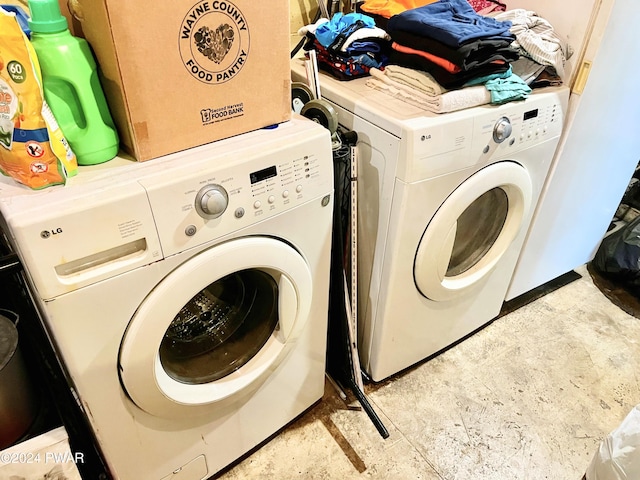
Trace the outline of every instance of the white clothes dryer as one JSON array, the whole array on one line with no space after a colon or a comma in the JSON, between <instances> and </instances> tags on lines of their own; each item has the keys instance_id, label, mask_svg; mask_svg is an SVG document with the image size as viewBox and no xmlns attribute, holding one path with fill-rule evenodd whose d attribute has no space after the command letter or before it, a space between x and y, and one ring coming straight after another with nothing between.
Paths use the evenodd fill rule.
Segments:
<instances>
[{"instance_id":1,"label":"white clothes dryer","mask_svg":"<svg viewBox=\"0 0 640 480\"><path fill-rule=\"evenodd\" d=\"M24 266L45 325L114 478L125 480L153 479L202 480L216 473L286 425L323 396L333 197L333 166L329 131L311 121L296 117L274 129L257 131L143 163L116 159L101 166L84 168L67 185L34 192L3 179L0 184L0 209L7 230Z\"/></svg>"},{"instance_id":2,"label":"white clothes dryer","mask_svg":"<svg viewBox=\"0 0 640 480\"><path fill-rule=\"evenodd\" d=\"M379 381L439 352L483 326L499 314L517 259L561 133L568 99L568 87L552 88L533 94L527 100L498 106L483 106L441 115L429 113L367 87L364 79L342 82L321 74L320 83L323 98L333 103L342 125L358 133L358 272L358 337L361 365L374 381ZM307 81L301 59L293 59L292 75L293 81Z\"/></svg>"}]
</instances>

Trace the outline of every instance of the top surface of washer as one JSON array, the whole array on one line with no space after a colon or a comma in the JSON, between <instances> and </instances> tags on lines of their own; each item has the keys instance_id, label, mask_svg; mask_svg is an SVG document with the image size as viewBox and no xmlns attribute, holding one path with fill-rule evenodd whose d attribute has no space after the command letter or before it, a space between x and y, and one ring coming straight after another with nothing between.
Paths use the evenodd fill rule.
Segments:
<instances>
[{"instance_id":1,"label":"top surface of washer","mask_svg":"<svg viewBox=\"0 0 640 480\"><path fill-rule=\"evenodd\" d=\"M257 130L143 162L138 162L126 155L120 155L110 161L95 166L79 166L77 175L68 179L66 185L53 186L40 190L33 190L16 182L12 178L0 175L0 211L8 221L15 215L19 215L30 209L38 210L54 202L76 202L83 196L89 197L98 192L111 189L115 191L120 187L138 182L144 178L168 172L182 177L192 175L196 178L204 168L221 170L243 162L243 157L256 156L256 152L266 152L283 148L295 141L318 132L320 126L295 114L291 121L280 124L275 128Z\"/></svg>"},{"instance_id":2,"label":"top surface of washer","mask_svg":"<svg viewBox=\"0 0 640 480\"><path fill-rule=\"evenodd\" d=\"M490 113L498 114L503 111L520 109L524 112L529 108L527 104L535 98L556 97L562 93L568 87L549 87L534 91L527 100L499 105L485 105L442 114L433 113L395 98L365 85L367 77L346 81L340 81L322 72L319 76L322 94L324 98L361 117L400 138L404 137L406 131L428 128L432 126L458 122L473 117ZM304 65L304 59L298 57L291 61L292 80L306 83L306 71Z\"/></svg>"}]
</instances>

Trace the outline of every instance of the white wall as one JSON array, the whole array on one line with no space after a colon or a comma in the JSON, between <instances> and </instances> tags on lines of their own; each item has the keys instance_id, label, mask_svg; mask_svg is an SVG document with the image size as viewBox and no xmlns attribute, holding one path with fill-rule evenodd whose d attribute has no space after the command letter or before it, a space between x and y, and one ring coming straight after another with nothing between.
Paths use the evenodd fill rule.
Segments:
<instances>
[{"instance_id":1,"label":"white wall","mask_svg":"<svg viewBox=\"0 0 640 480\"><path fill-rule=\"evenodd\" d=\"M297 44L300 39L296 31L301 27L310 23L313 19L317 10L317 1L313 0L290 0L290 20L291 44L292 48Z\"/></svg>"}]
</instances>

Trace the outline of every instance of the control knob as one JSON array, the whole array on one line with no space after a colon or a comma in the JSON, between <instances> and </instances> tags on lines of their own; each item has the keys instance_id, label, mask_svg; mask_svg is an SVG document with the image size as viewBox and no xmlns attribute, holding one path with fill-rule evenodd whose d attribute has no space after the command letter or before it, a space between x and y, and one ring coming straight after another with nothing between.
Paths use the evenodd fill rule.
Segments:
<instances>
[{"instance_id":1,"label":"control knob","mask_svg":"<svg viewBox=\"0 0 640 480\"><path fill-rule=\"evenodd\" d=\"M493 136L493 140L497 143L501 143L505 140L511 135L512 131L512 126L508 117L503 117L498 120L494 126Z\"/></svg>"},{"instance_id":2,"label":"control knob","mask_svg":"<svg viewBox=\"0 0 640 480\"><path fill-rule=\"evenodd\" d=\"M200 216L206 219L214 219L219 217L224 213L228 206L228 193L221 185L213 184L209 184L200 189L196 196L195 203L196 210Z\"/></svg>"}]
</instances>

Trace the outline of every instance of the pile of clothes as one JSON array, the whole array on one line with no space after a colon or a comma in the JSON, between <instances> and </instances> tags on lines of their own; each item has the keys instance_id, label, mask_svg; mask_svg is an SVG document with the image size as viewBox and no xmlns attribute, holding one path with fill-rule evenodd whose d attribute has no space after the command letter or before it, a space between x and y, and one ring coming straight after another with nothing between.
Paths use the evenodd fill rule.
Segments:
<instances>
[{"instance_id":1,"label":"pile of clothes","mask_svg":"<svg viewBox=\"0 0 640 480\"><path fill-rule=\"evenodd\" d=\"M519 59L512 63L513 71L525 81L531 88L562 85L562 79L565 75L564 66L566 61L572 54L567 42L556 33L553 27L549 22L532 11L528 11L524 9L515 9L494 15L497 20L508 21L512 24L510 31L517 38L511 45L519 52Z\"/></svg>"},{"instance_id":2,"label":"pile of clothes","mask_svg":"<svg viewBox=\"0 0 640 480\"><path fill-rule=\"evenodd\" d=\"M359 13L337 14L331 19L324 19L300 29L299 33L307 37L305 50L316 49L319 67L342 80L366 77L366 85L403 101L435 113L443 113L485 104L499 104L527 98L532 88L561 84L566 60L571 55L568 46L554 31L551 24L533 12L521 9L507 10L506 5L498 0L366 0L358 6Z\"/></svg>"},{"instance_id":3,"label":"pile of clothes","mask_svg":"<svg viewBox=\"0 0 640 480\"><path fill-rule=\"evenodd\" d=\"M390 63L418 69L429 73L444 87L449 89L462 87L471 80L493 74L504 74L509 71L510 63L518 59L520 54L510 45L517 39L510 31L512 24L508 21L502 21L479 15L466 0L442 0L421 7L405 11L390 18L387 25L387 31L393 40Z\"/></svg>"},{"instance_id":4,"label":"pile of clothes","mask_svg":"<svg viewBox=\"0 0 640 480\"><path fill-rule=\"evenodd\" d=\"M372 67L380 68L387 64L390 38L386 31L376 26L373 18L359 13L353 13L347 14L337 13L330 19L322 18L315 23L301 28L297 34L307 37L307 41L303 47L306 52L312 49L316 51L319 68L342 80L347 80L367 75Z\"/></svg>"},{"instance_id":5,"label":"pile of clothes","mask_svg":"<svg viewBox=\"0 0 640 480\"><path fill-rule=\"evenodd\" d=\"M366 85L404 102L433 113L445 113L487 104L491 102L491 93L482 85L452 90L446 90L427 73L418 70L395 65L388 65L385 70L371 69L371 78L367 79Z\"/></svg>"}]
</instances>

